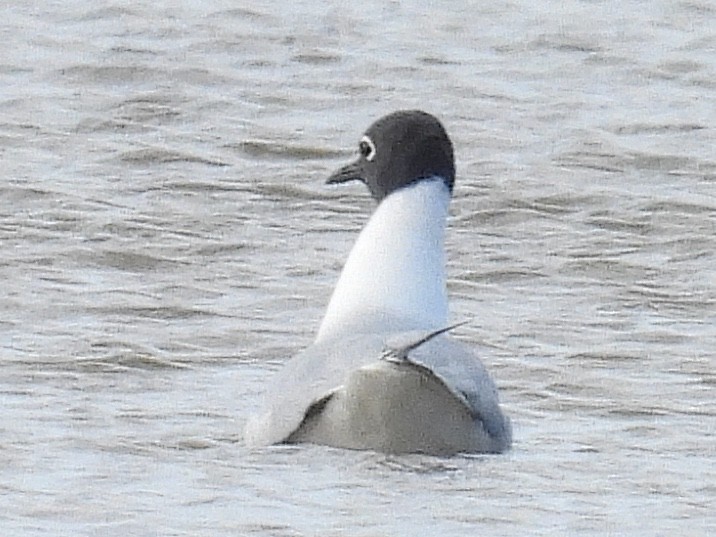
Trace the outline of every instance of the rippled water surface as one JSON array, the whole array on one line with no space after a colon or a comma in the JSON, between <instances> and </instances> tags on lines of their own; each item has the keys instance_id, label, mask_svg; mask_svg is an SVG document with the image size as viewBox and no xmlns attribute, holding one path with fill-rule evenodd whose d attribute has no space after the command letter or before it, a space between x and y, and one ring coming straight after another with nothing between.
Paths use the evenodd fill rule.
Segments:
<instances>
[{"instance_id":1,"label":"rippled water surface","mask_svg":"<svg viewBox=\"0 0 716 537\"><path fill-rule=\"evenodd\" d=\"M251 3L206 0L175 5L101 2L9 2L0 8L0 404L0 525L3 535L318 535L670 535L716 535L716 358L716 8L709 0L480 2ZM441 117L455 143L459 169L448 239L452 318L470 321L455 335L474 344L494 375L515 428L514 449L507 455L451 458L399 457L304 446L249 450L240 433L271 373L311 341L348 250L373 206L361 185L330 189L321 183L333 169L351 157L361 133L375 118L400 108L423 108Z\"/></svg>"}]
</instances>

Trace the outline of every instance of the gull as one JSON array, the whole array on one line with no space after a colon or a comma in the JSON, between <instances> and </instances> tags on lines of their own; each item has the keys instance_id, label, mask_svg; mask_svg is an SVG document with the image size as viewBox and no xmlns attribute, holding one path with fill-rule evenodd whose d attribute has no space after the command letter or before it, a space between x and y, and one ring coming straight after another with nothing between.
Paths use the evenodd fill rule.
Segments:
<instances>
[{"instance_id":1,"label":"gull","mask_svg":"<svg viewBox=\"0 0 716 537\"><path fill-rule=\"evenodd\" d=\"M361 180L378 204L349 254L313 343L286 363L265 392L261 408L247 421L244 438L248 446L263 446L282 443L308 443L389 453L419 453L448 456L458 453L500 453L509 449L513 440L510 420L501 410L497 388L488 371L470 347L448 335L455 326L448 323L444 237L449 204L455 182L454 148L441 122L432 115L418 110L397 111L375 121L360 139L357 160L339 169L326 180L329 185Z\"/></svg>"}]
</instances>

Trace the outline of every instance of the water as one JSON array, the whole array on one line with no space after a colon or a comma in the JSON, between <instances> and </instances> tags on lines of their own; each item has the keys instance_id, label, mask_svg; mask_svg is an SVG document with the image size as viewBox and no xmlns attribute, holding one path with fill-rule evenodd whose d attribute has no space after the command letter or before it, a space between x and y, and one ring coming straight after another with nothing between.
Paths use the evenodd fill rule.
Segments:
<instances>
[{"instance_id":1,"label":"water","mask_svg":"<svg viewBox=\"0 0 716 537\"><path fill-rule=\"evenodd\" d=\"M3 535L579 535L707 535L716 533L716 408L714 404L716 325L716 10L708 0L681 2L531 2L453 3L448 10L428 2L364 2L341 7L304 2L252 4L208 0L171 6L88 2L5 4L0 13L0 281L0 525ZM373 206L361 186L323 187L327 174L351 157L361 133L375 118L396 109L418 107L440 116L454 140L459 175L447 233L452 319L471 321L455 335L474 343L495 377L515 426L515 448L505 456L440 458L388 456L305 446L250 450L242 446L241 429L268 378L284 361L311 341L347 253Z\"/></svg>"}]
</instances>

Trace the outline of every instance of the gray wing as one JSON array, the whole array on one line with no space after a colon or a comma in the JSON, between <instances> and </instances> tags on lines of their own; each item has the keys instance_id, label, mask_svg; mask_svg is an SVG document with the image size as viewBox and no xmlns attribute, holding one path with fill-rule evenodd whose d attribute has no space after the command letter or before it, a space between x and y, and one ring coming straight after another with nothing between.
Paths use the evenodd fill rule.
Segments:
<instances>
[{"instance_id":1,"label":"gray wing","mask_svg":"<svg viewBox=\"0 0 716 537\"><path fill-rule=\"evenodd\" d=\"M261 411L247 422L245 440L252 445L268 445L283 442L300 427L314 405L320 405L344 384L351 372L383 358L386 350L422 340L431 331L411 331L382 334L360 334L342 337L326 343L314 344L294 357L279 371L266 392ZM423 343L408 352L408 360L435 375L467 408L470 413L492 438L505 447L511 443L511 429L509 420L501 413L496 387L482 363L465 345L444 334Z\"/></svg>"},{"instance_id":2,"label":"gray wing","mask_svg":"<svg viewBox=\"0 0 716 537\"><path fill-rule=\"evenodd\" d=\"M428 341L411 351L408 356L408 360L428 370L443 382L446 387L461 401L466 405L468 410L475 420L480 422L487 433L505 448L511 444L512 435L511 424L500 408L498 392L493 380L483 364L468 346L446 335L442 335ZM395 340L392 338L388 342L389 346Z\"/></svg>"},{"instance_id":3,"label":"gray wing","mask_svg":"<svg viewBox=\"0 0 716 537\"><path fill-rule=\"evenodd\" d=\"M246 429L245 440L251 445L268 445L283 442L300 426L311 406L324 399L341 386L351 372L372 362L379 360L384 346L385 335L367 334L359 334L312 345L291 359L276 375L265 393L262 406L258 414L249 419Z\"/></svg>"}]
</instances>

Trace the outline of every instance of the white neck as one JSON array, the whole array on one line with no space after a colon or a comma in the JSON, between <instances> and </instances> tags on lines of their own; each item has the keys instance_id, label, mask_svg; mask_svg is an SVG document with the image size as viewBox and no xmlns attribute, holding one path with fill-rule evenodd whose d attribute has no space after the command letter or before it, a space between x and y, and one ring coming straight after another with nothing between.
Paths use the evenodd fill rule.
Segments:
<instances>
[{"instance_id":1,"label":"white neck","mask_svg":"<svg viewBox=\"0 0 716 537\"><path fill-rule=\"evenodd\" d=\"M445 327L448 316L445 269L444 234L450 196L450 192L441 177L429 180L422 180L415 184L401 189L383 199L360 234L348 258L333 294L317 336L317 342L345 332L380 331L391 329L429 329Z\"/></svg>"}]
</instances>

